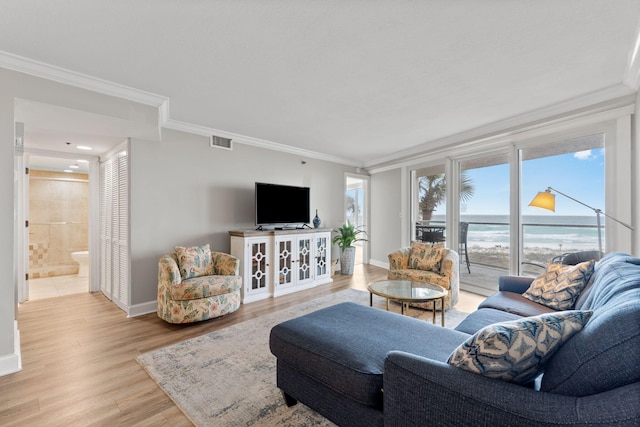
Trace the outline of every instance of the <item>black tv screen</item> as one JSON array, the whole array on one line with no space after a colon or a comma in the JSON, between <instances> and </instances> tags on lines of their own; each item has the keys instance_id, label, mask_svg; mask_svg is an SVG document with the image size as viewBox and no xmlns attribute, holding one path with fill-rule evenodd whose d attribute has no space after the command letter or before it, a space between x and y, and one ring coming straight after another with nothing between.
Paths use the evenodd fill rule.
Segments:
<instances>
[{"instance_id":1,"label":"black tv screen","mask_svg":"<svg viewBox=\"0 0 640 427\"><path fill-rule=\"evenodd\" d=\"M256 225L261 225L308 224L310 221L310 189L311 188L255 182L255 191Z\"/></svg>"}]
</instances>

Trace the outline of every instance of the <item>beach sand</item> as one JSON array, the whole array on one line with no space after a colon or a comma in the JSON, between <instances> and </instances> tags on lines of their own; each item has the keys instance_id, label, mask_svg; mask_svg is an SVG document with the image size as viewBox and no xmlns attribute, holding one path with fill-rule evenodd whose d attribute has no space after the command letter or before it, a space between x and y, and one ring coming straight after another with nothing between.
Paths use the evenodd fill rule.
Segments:
<instances>
[{"instance_id":1,"label":"beach sand","mask_svg":"<svg viewBox=\"0 0 640 427\"><path fill-rule=\"evenodd\" d=\"M509 246L503 246L483 247L476 245L470 245L468 250L470 261L475 264L498 267L508 270L509 266ZM567 253L580 251L580 249L555 249L543 247L532 247L524 249L524 264L527 269L526 265L536 264L543 268L555 257ZM539 267L532 266L531 272L540 273Z\"/></svg>"}]
</instances>

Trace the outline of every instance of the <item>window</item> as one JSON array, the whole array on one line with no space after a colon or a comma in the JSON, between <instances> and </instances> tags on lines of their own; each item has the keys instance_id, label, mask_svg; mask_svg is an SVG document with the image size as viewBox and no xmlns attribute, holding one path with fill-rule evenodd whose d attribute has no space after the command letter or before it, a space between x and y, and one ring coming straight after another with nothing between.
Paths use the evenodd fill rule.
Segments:
<instances>
[{"instance_id":1,"label":"window","mask_svg":"<svg viewBox=\"0 0 640 427\"><path fill-rule=\"evenodd\" d=\"M501 270L505 274L509 271L510 248L510 203L509 164L507 154L499 154L486 157L476 158L460 162L460 179L459 183L460 205L460 236L459 252L461 259L460 277L463 284L467 281L469 285L480 286L473 274L470 264ZM466 237L463 228L463 224L467 227Z\"/></svg>"},{"instance_id":2,"label":"window","mask_svg":"<svg viewBox=\"0 0 640 427\"><path fill-rule=\"evenodd\" d=\"M418 169L414 171L413 176L414 187L413 208L413 223L411 240L415 240L429 242L435 242L444 241L444 230L446 218L446 178L444 165L438 165Z\"/></svg>"},{"instance_id":3,"label":"window","mask_svg":"<svg viewBox=\"0 0 640 427\"><path fill-rule=\"evenodd\" d=\"M598 231L595 212L577 202L556 192L555 203L555 212L535 207L528 206L537 193L551 187L587 205L601 209L605 204L605 175L604 134L598 134L521 150L521 171L522 253L522 273L539 274L540 270L534 267L547 264L554 257L570 251L598 251ZM601 233L604 239L604 223Z\"/></svg>"}]
</instances>

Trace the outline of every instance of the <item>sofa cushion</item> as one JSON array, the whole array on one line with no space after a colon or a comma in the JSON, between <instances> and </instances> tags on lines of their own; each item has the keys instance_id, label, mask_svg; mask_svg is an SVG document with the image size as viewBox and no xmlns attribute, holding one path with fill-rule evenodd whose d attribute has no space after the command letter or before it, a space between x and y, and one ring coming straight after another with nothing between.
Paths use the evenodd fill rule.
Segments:
<instances>
[{"instance_id":1,"label":"sofa cushion","mask_svg":"<svg viewBox=\"0 0 640 427\"><path fill-rule=\"evenodd\" d=\"M592 315L592 311L564 311L519 319L490 325L480 330L457 348L447 360L450 365L489 377L522 384L529 382L539 375L546 360L566 341L582 329Z\"/></svg>"},{"instance_id":2,"label":"sofa cushion","mask_svg":"<svg viewBox=\"0 0 640 427\"><path fill-rule=\"evenodd\" d=\"M555 310L546 306L532 301L526 298L522 294L506 291L498 291L479 304L478 308L492 308L511 313L516 314L522 317L528 317L546 313L555 312Z\"/></svg>"},{"instance_id":3,"label":"sofa cushion","mask_svg":"<svg viewBox=\"0 0 640 427\"><path fill-rule=\"evenodd\" d=\"M270 338L270 351L281 361L339 393L346 399L354 400L365 405L379 407L382 403L382 394L384 361L388 352L392 350L406 351L444 362L452 351L461 343L467 339L469 335L409 317L353 303L341 303L281 323L272 328Z\"/></svg>"},{"instance_id":4,"label":"sofa cushion","mask_svg":"<svg viewBox=\"0 0 640 427\"><path fill-rule=\"evenodd\" d=\"M195 277L184 280L179 284L170 286L169 290L171 299L178 301L183 300L190 300L210 297L234 292L239 290L241 286L241 276L216 275Z\"/></svg>"},{"instance_id":5,"label":"sofa cushion","mask_svg":"<svg viewBox=\"0 0 640 427\"><path fill-rule=\"evenodd\" d=\"M485 327L495 323L521 319L521 315L511 313L497 309L489 308L483 308L475 311L470 314L461 322L455 327L455 330L472 335Z\"/></svg>"},{"instance_id":6,"label":"sofa cushion","mask_svg":"<svg viewBox=\"0 0 640 427\"><path fill-rule=\"evenodd\" d=\"M440 263L442 259L445 248L443 243L432 244L421 242L414 242L411 243L411 251L409 259L409 268L419 270L439 272L440 268Z\"/></svg>"},{"instance_id":7,"label":"sofa cushion","mask_svg":"<svg viewBox=\"0 0 640 427\"><path fill-rule=\"evenodd\" d=\"M185 247L181 246L175 246L175 251L177 256L178 264L182 279L186 279L208 275L212 273L212 268L211 253L209 244L202 246Z\"/></svg>"},{"instance_id":8,"label":"sofa cushion","mask_svg":"<svg viewBox=\"0 0 640 427\"><path fill-rule=\"evenodd\" d=\"M584 396L597 394L629 384L640 381L640 319L640 259L625 254L609 255L597 264L597 276L583 307L594 311L594 315L582 331L563 345L547 364L540 388L544 391L573 396Z\"/></svg>"},{"instance_id":9,"label":"sofa cushion","mask_svg":"<svg viewBox=\"0 0 640 427\"><path fill-rule=\"evenodd\" d=\"M578 264L574 266L552 263L548 265L545 272L533 281L528 289L523 294L524 297L533 301L539 303L556 310L568 310L574 307L576 301L582 291L585 287L594 270L595 260L590 260Z\"/></svg>"}]
</instances>

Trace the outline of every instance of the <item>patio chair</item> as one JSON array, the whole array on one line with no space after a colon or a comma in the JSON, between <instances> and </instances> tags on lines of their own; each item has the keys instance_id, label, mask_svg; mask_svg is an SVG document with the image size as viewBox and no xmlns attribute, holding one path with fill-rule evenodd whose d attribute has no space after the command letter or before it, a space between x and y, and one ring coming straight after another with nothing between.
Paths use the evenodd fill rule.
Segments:
<instances>
[{"instance_id":1,"label":"patio chair","mask_svg":"<svg viewBox=\"0 0 640 427\"><path fill-rule=\"evenodd\" d=\"M561 255L554 257L550 262L563 264L568 265L575 265L587 261L592 260L597 260L602 259L603 253L596 251L578 251L580 252L565 253Z\"/></svg>"},{"instance_id":2,"label":"patio chair","mask_svg":"<svg viewBox=\"0 0 640 427\"><path fill-rule=\"evenodd\" d=\"M462 261L462 255L464 255L469 275L471 273L470 268L470 263L467 248L467 239L469 224L468 222L460 222L459 239L459 252L460 258Z\"/></svg>"},{"instance_id":3,"label":"patio chair","mask_svg":"<svg viewBox=\"0 0 640 427\"><path fill-rule=\"evenodd\" d=\"M556 256L551 259L549 263L555 263L567 265L576 265L582 262L593 260L597 260L601 259L604 254L596 250L597 251L586 251L568 252L561 255ZM547 266L539 263L524 261L520 263L523 265L529 265L533 266L538 267L544 270Z\"/></svg>"}]
</instances>

